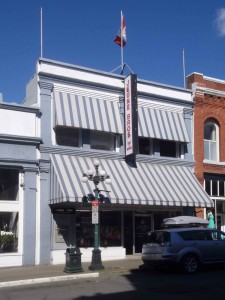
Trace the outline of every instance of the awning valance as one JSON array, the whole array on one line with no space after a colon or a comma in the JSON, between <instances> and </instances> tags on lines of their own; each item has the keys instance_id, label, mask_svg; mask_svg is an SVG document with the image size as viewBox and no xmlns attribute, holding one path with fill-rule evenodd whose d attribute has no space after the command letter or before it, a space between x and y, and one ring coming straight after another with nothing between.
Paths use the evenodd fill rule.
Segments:
<instances>
[{"instance_id":1,"label":"awning valance","mask_svg":"<svg viewBox=\"0 0 225 300\"><path fill-rule=\"evenodd\" d=\"M189 136L187 130L184 119L184 115L182 113L178 113L167 111L153 109L145 107L138 107L138 113L139 117L138 119L139 123L138 124L138 128L139 136L167 140L185 142L190 142Z\"/></svg>"},{"instance_id":2,"label":"awning valance","mask_svg":"<svg viewBox=\"0 0 225 300\"><path fill-rule=\"evenodd\" d=\"M55 125L66 126L102 131L123 134L123 129L121 120L121 116L118 103L114 101L109 101L92 98L91 97L78 95L55 91L54 95L56 116Z\"/></svg>"},{"instance_id":3,"label":"awning valance","mask_svg":"<svg viewBox=\"0 0 225 300\"><path fill-rule=\"evenodd\" d=\"M100 169L103 168L112 179L112 183L109 187L103 183L99 184L99 190L110 190L110 193L104 192L109 199L111 203L122 204L156 205L171 206L213 207L213 203L207 194L200 185L192 172L191 168L184 166L161 165L146 163L141 163L137 162L137 168L131 167L124 161L119 160L101 159ZM83 173L90 169L94 170L93 159L86 157L71 156L65 155L51 154L52 169L52 180L50 204L69 201L76 202L81 202L83 196L90 194L94 188L93 182L83 183L81 180Z\"/></svg>"}]
</instances>

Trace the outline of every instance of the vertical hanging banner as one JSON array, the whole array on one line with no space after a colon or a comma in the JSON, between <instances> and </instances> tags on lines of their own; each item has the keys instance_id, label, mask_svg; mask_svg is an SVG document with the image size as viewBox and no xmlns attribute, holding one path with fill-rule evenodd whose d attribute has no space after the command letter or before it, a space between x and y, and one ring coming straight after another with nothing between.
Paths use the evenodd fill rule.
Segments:
<instances>
[{"instance_id":1,"label":"vertical hanging banner","mask_svg":"<svg viewBox=\"0 0 225 300\"><path fill-rule=\"evenodd\" d=\"M134 155L138 153L138 118L137 97L137 75L135 74L131 74L127 77L126 77L124 82L125 84L125 99L124 112L125 124L124 128L125 132L125 156Z\"/></svg>"}]
</instances>

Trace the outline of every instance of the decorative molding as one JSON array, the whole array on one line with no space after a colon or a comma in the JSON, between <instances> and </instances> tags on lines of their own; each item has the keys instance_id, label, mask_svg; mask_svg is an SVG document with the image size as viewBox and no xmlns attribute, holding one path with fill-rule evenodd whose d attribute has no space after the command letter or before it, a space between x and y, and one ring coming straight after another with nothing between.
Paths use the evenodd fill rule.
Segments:
<instances>
[{"instance_id":1,"label":"decorative molding","mask_svg":"<svg viewBox=\"0 0 225 300\"><path fill-rule=\"evenodd\" d=\"M6 166L14 168L25 168L27 164L27 168L30 165L38 166L38 161L36 160L21 159L11 158L0 158L0 162L1 166Z\"/></svg>"},{"instance_id":2,"label":"decorative molding","mask_svg":"<svg viewBox=\"0 0 225 300\"><path fill-rule=\"evenodd\" d=\"M41 89L44 89L52 91L54 87L55 86L51 83L43 81L39 81L38 83Z\"/></svg>"},{"instance_id":3,"label":"decorative molding","mask_svg":"<svg viewBox=\"0 0 225 300\"><path fill-rule=\"evenodd\" d=\"M10 110L17 111L25 112L30 113L34 113L38 115L38 117L40 113L41 115L40 108L36 107L35 107L20 105L12 103L8 103L0 102L0 109Z\"/></svg>"},{"instance_id":4,"label":"decorative molding","mask_svg":"<svg viewBox=\"0 0 225 300\"><path fill-rule=\"evenodd\" d=\"M36 146L41 144L43 139L35 137L17 136L11 135L12 136L5 134L0 134L0 143L7 143L18 144L34 145Z\"/></svg>"}]
</instances>

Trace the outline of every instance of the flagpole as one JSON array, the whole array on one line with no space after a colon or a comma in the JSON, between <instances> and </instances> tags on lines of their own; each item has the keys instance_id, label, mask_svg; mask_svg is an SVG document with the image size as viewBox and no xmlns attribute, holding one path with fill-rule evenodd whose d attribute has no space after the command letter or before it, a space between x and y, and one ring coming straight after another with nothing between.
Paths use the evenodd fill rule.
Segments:
<instances>
[{"instance_id":1,"label":"flagpole","mask_svg":"<svg viewBox=\"0 0 225 300\"><path fill-rule=\"evenodd\" d=\"M123 38L122 34L123 26L123 14L121 10L121 27L120 31L121 35L121 75L123 75Z\"/></svg>"},{"instance_id":2,"label":"flagpole","mask_svg":"<svg viewBox=\"0 0 225 300\"><path fill-rule=\"evenodd\" d=\"M42 28L42 8L41 6L40 19L40 53L41 51L40 55L41 53L41 59L43 56L43 43Z\"/></svg>"},{"instance_id":3,"label":"flagpole","mask_svg":"<svg viewBox=\"0 0 225 300\"><path fill-rule=\"evenodd\" d=\"M185 60L184 51L184 47L183 49L183 73L184 85L184 89L186 85L185 70Z\"/></svg>"}]
</instances>

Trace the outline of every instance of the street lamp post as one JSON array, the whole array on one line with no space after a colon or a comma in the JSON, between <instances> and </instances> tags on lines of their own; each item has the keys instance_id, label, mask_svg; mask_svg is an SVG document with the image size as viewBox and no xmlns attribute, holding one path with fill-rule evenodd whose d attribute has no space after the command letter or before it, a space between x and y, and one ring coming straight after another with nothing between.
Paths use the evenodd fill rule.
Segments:
<instances>
[{"instance_id":1,"label":"street lamp post","mask_svg":"<svg viewBox=\"0 0 225 300\"><path fill-rule=\"evenodd\" d=\"M87 173L83 174L83 177L80 179L85 183L89 182L87 181L91 181L94 183L95 187L94 191L95 195L95 203L97 210L98 210L98 206L99 202L98 198L100 190L98 188L98 184L105 181L105 183L109 184L111 183L111 179L109 175L108 176L104 170L99 170L100 161L96 159L93 161L95 168L95 174L93 170L88 170ZM94 224L94 249L92 252L92 259L91 264L89 267L90 270L97 270L104 269L101 259L101 251L99 248L99 224L98 211L97 212L97 219L95 218L94 223L93 221L93 216L92 219L92 224L93 222ZM94 213L93 208L93 204L92 207L92 214L96 214L96 210Z\"/></svg>"}]
</instances>

